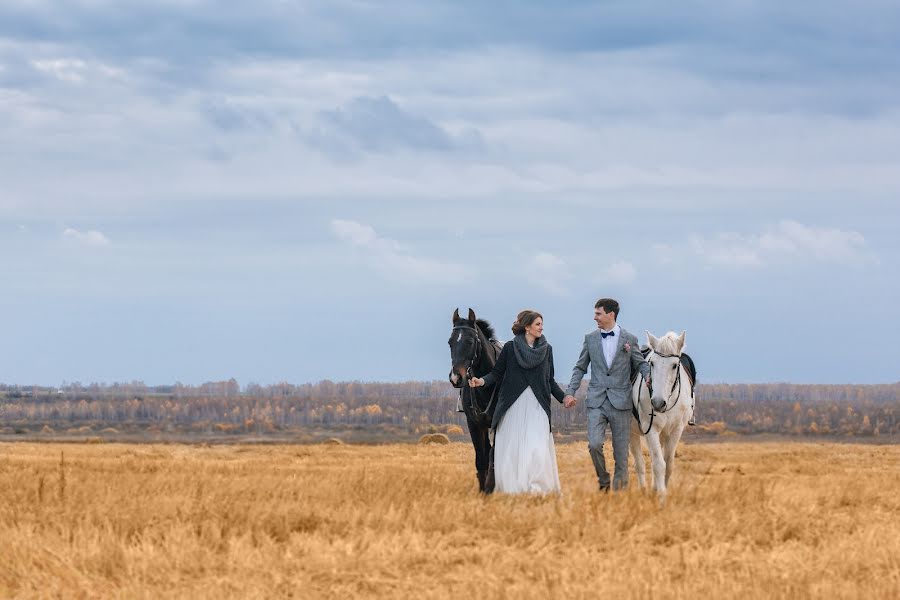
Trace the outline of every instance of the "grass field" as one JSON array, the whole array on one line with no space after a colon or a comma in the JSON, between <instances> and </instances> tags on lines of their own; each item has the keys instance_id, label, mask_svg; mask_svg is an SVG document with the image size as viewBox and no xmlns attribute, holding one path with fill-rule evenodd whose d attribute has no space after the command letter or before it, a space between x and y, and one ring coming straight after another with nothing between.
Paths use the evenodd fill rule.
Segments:
<instances>
[{"instance_id":1,"label":"grass field","mask_svg":"<svg viewBox=\"0 0 900 600\"><path fill-rule=\"evenodd\" d=\"M691 444L680 447L678 469L666 506L637 490L611 495L598 494L584 443L558 446L563 497L478 497L470 447L464 444L360 446L224 446L0 443L0 597L230 597L601 598L801 598L805 597L900 598L900 447L801 443Z\"/></svg>"}]
</instances>

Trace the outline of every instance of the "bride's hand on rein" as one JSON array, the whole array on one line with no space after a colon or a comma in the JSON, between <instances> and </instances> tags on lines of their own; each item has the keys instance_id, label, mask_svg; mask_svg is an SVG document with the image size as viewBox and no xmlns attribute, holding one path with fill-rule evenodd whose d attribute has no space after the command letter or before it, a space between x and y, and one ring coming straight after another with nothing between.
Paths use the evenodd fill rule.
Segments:
<instances>
[{"instance_id":1,"label":"bride's hand on rein","mask_svg":"<svg viewBox=\"0 0 900 600\"><path fill-rule=\"evenodd\" d=\"M482 378L472 377L469 381L469 386L473 388L478 387L480 387L484 385L484 379Z\"/></svg>"}]
</instances>

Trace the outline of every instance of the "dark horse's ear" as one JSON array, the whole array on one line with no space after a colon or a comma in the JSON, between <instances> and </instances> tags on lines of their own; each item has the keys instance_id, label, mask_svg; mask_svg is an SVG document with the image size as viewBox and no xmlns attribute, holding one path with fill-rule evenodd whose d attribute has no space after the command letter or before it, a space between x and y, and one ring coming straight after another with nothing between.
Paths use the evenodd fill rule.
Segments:
<instances>
[{"instance_id":1,"label":"dark horse's ear","mask_svg":"<svg viewBox=\"0 0 900 600\"><path fill-rule=\"evenodd\" d=\"M473 323L476 321L476 316L473 310L470 307L468 314L468 320Z\"/></svg>"},{"instance_id":2,"label":"dark horse's ear","mask_svg":"<svg viewBox=\"0 0 900 600\"><path fill-rule=\"evenodd\" d=\"M454 311L453 318L452 316L454 325L460 318L458 308Z\"/></svg>"}]
</instances>

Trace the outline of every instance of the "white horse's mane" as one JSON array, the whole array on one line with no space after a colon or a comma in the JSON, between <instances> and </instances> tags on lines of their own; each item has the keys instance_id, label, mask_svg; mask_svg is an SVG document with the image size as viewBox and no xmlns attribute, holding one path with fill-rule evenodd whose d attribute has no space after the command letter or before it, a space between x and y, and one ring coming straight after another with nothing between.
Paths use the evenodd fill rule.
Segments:
<instances>
[{"instance_id":1,"label":"white horse's mane","mask_svg":"<svg viewBox=\"0 0 900 600\"><path fill-rule=\"evenodd\" d=\"M683 351L686 346L686 341L679 351L677 344L681 336L672 331L668 331L664 336L657 338L656 349L655 349L657 353L668 354L677 354Z\"/></svg>"}]
</instances>

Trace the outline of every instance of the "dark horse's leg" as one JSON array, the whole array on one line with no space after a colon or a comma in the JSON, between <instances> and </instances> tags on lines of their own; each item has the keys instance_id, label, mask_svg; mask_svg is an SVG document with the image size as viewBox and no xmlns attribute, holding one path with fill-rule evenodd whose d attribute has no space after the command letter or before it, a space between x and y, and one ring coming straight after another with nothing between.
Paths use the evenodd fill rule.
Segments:
<instances>
[{"instance_id":1,"label":"dark horse's leg","mask_svg":"<svg viewBox=\"0 0 900 600\"><path fill-rule=\"evenodd\" d=\"M489 461L488 468L485 479L485 493L490 494L494 492L495 486L494 461L494 449L492 445L490 445L490 437L486 434L486 442L489 448Z\"/></svg>"},{"instance_id":2,"label":"dark horse's leg","mask_svg":"<svg viewBox=\"0 0 900 600\"><path fill-rule=\"evenodd\" d=\"M470 418L467 420L471 438L475 452L475 460L479 485L479 491L485 493L490 493L493 489L493 476L492 469L490 469L491 463L490 441L487 432L487 428Z\"/></svg>"},{"instance_id":3,"label":"dark horse's leg","mask_svg":"<svg viewBox=\"0 0 900 600\"><path fill-rule=\"evenodd\" d=\"M492 494L495 488L494 465L494 453L489 434L489 424L483 424L479 431L481 438L481 442L482 452L478 466L479 476L479 480L484 482L481 491L486 494Z\"/></svg>"}]
</instances>

